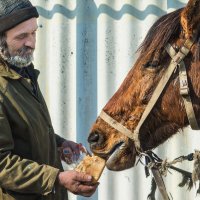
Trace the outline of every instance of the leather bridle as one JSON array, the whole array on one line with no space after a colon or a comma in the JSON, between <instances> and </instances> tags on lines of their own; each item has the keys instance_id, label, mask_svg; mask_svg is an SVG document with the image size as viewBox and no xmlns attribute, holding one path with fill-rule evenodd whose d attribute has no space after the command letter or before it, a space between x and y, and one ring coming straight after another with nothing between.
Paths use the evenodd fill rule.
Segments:
<instances>
[{"instance_id":1,"label":"leather bridle","mask_svg":"<svg viewBox=\"0 0 200 200\"><path fill-rule=\"evenodd\" d=\"M183 99L187 115L191 128L195 130L199 130L199 128L195 115L190 96L187 78L187 74L185 66L183 59L187 56L195 40L189 39L188 38L176 54L176 52L173 47L169 44L166 46L166 50L169 54L171 58L171 61L165 72L154 91L151 98L148 103L141 117L139 122L136 127L134 131L131 130L127 128L122 124L118 122L102 110L99 116L102 119L106 122L112 127L128 137L134 142L136 149L138 153L143 152L140 142L139 138L139 134L141 126L143 125L146 119L149 115L164 89L170 78L178 66L179 70L180 90L180 95L181 93Z\"/></svg>"},{"instance_id":2,"label":"leather bridle","mask_svg":"<svg viewBox=\"0 0 200 200\"><path fill-rule=\"evenodd\" d=\"M191 48L194 43L194 39L187 39L181 47L177 53L176 52L173 47L169 43L165 48L169 55L170 55L171 59L170 63L165 72L154 91L151 98L148 103L143 113L139 122L134 131L129 129L122 124L118 122L102 110L99 117L107 123L113 128L117 130L131 139L134 143L136 150L139 155L144 152L142 149L139 138L139 134L141 126L143 125L146 119L149 115L163 91L170 78L177 68L179 69L180 94L182 96L189 123L190 123L191 128L195 130L199 130L199 128L195 115L189 91L186 68L183 60L189 53ZM156 182L164 200L168 200L169 198L167 194L165 186L158 168L153 168L152 171Z\"/></svg>"}]
</instances>

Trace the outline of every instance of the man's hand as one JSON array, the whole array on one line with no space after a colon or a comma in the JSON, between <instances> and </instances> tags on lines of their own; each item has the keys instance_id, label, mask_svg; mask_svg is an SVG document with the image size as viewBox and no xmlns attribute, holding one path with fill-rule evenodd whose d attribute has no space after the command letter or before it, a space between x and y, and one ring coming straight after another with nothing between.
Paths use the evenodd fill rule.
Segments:
<instances>
[{"instance_id":1,"label":"man's hand","mask_svg":"<svg viewBox=\"0 0 200 200\"><path fill-rule=\"evenodd\" d=\"M87 153L85 152L87 152L84 146L80 143L79 144L69 140L65 140L62 144L62 145L59 149L61 157L61 160L65 161L68 165L69 164L73 163L77 161L79 157L81 152Z\"/></svg>"},{"instance_id":2,"label":"man's hand","mask_svg":"<svg viewBox=\"0 0 200 200\"><path fill-rule=\"evenodd\" d=\"M95 183L97 184L92 183L92 177L89 175L82 173L81 173L74 171L65 171L59 173L58 178L59 183L71 192L77 195L81 195L87 197L91 196L96 190L99 183Z\"/></svg>"}]
</instances>

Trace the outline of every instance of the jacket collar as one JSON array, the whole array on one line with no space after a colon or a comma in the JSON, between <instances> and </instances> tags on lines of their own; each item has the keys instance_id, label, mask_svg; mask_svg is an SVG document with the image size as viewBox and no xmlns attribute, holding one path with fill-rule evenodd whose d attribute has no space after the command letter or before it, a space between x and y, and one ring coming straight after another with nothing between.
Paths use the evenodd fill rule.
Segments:
<instances>
[{"instance_id":1,"label":"jacket collar","mask_svg":"<svg viewBox=\"0 0 200 200\"><path fill-rule=\"evenodd\" d=\"M22 76L15 71L16 70L11 69L7 63L2 59L0 59L0 77L6 77L11 79L15 79L16 80L22 78ZM32 71L34 73L36 80L38 77L40 72L39 71L39 70L34 69L34 67L32 63L29 67L28 65L28 70Z\"/></svg>"}]
</instances>

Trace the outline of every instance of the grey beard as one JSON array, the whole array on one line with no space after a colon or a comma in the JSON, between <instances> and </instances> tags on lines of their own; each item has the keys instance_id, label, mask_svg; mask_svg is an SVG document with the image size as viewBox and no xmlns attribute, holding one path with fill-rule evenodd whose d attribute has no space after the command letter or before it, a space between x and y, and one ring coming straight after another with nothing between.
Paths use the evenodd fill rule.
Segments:
<instances>
[{"instance_id":1,"label":"grey beard","mask_svg":"<svg viewBox=\"0 0 200 200\"><path fill-rule=\"evenodd\" d=\"M21 68L28 66L32 63L33 59L33 54L25 55L27 56L22 56L18 55L12 56L9 54L8 49L4 49L6 48L2 49L0 47L0 56L6 61L10 64L15 66Z\"/></svg>"}]
</instances>

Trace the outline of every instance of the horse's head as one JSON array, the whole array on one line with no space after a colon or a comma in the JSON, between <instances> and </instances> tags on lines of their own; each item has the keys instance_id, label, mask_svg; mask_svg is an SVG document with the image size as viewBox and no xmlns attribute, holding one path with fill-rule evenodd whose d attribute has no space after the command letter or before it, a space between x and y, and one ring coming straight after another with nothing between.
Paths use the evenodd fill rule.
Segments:
<instances>
[{"instance_id":1,"label":"horse's head","mask_svg":"<svg viewBox=\"0 0 200 200\"><path fill-rule=\"evenodd\" d=\"M140 147L143 151L152 149L163 143L180 129L190 124L189 123L182 97L180 93L179 72L177 69L179 65L176 66L173 72L155 104L146 118L139 128L139 132L137 137L134 135L143 114L156 88L169 66L172 59L166 49L167 44L171 44L175 53L179 51L188 39L192 41L189 46L189 53L184 56L184 62L187 69L187 76L194 112L196 116L197 122L200 126L200 84L199 80L200 70L200 63L199 59L200 49L200 0L190 0L186 7L168 14L162 17L152 26L140 48L139 47L140 54L134 66L130 71L119 89L102 110L111 118L110 124L104 117L99 116L92 127L88 140L93 153L107 159L107 167L112 170L122 170L134 166L138 150L135 143L140 143ZM123 133L123 128L134 134L130 137Z\"/></svg>"}]
</instances>

